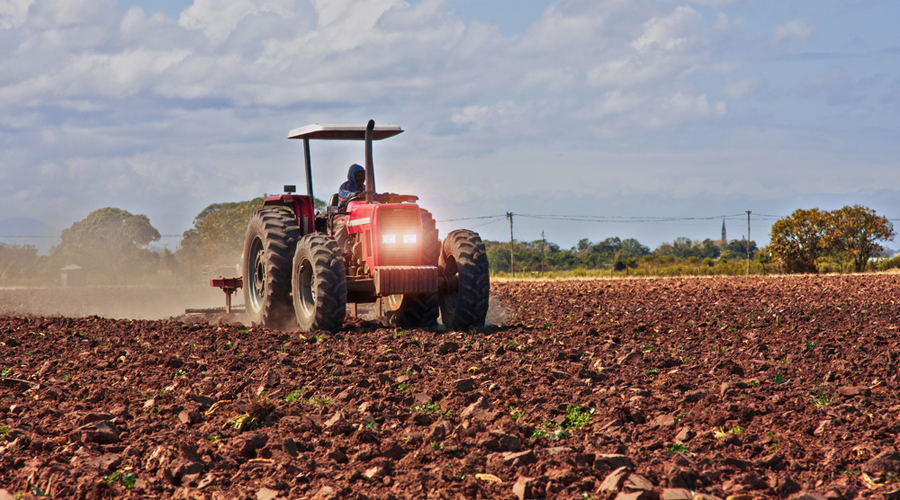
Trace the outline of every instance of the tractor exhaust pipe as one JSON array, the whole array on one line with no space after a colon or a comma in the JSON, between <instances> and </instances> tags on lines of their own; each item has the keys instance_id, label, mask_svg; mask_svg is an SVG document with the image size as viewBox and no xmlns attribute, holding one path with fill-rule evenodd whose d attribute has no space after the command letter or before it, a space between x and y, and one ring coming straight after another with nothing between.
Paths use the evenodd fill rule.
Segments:
<instances>
[{"instance_id":1,"label":"tractor exhaust pipe","mask_svg":"<svg viewBox=\"0 0 900 500\"><path fill-rule=\"evenodd\" d=\"M374 170L372 149L373 133L375 124L374 120L369 120L366 128L365 137L365 163L366 179L365 183L366 187L366 203L372 203L374 202L376 190L375 189Z\"/></svg>"}]
</instances>

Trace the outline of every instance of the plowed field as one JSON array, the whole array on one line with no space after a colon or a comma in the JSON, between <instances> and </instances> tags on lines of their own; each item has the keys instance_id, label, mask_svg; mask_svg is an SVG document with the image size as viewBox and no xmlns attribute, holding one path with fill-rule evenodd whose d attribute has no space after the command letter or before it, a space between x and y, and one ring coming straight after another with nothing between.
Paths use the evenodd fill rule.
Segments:
<instances>
[{"instance_id":1,"label":"plowed field","mask_svg":"<svg viewBox=\"0 0 900 500\"><path fill-rule=\"evenodd\" d=\"M252 326L186 318L149 321L96 317L0 316L0 498L52 496L56 498L350 498L618 498L675 499L686 498L900 498L898 342L900 323L896 275L523 282L493 283L492 294L505 310L505 321L474 332L390 329L354 318L338 334L282 332Z\"/></svg>"}]
</instances>

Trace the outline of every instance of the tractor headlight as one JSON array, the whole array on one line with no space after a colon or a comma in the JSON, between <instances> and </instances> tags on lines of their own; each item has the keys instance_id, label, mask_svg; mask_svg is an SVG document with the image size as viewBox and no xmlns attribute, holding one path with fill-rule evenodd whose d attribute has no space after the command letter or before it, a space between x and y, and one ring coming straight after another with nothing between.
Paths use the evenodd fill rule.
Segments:
<instances>
[{"instance_id":1,"label":"tractor headlight","mask_svg":"<svg viewBox=\"0 0 900 500\"><path fill-rule=\"evenodd\" d=\"M416 244L417 240L417 238L415 234L405 234L403 237L403 243L406 244Z\"/></svg>"},{"instance_id":2,"label":"tractor headlight","mask_svg":"<svg viewBox=\"0 0 900 500\"><path fill-rule=\"evenodd\" d=\"M385 244L395 244L396 242L396 236L392 234L386 234L382 235L382 243Z\"/></svg>"}]
</instances>

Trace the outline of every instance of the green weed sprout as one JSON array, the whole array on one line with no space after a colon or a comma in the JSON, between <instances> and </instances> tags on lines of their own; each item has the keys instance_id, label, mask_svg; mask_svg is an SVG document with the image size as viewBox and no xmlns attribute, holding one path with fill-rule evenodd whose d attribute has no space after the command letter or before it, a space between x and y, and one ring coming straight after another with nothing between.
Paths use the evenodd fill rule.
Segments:
<instances>
[{"instance_id":1,"label":"green weed sprout","mask_svg":"<svg viewBox=\"0 0 900 500\"><path fill-rule=\"evenodd\" d=\"M119 483L127 489L133 489L136 483L137 479L136 474L130 473L126 473L122 474L120 471L116 471L110 476L103 476L103 480L108 484Z\"/></svg>"},{"instance_id":2,"label":"green weed sprout","mask_svg":"<svg viewBox=\"0 0 900 500\"><path fill-rule=\"evenodd\" d=\"M285 399L289 404L293 404L299 401L306 403L306 401L303 397L307 390L305 386L298 390L294 390L285 397Z\"/></svg>"},{"instance_id":3,"label":"green weed sprout","mask_svg":"<svg viewBox=\"0 0 900 500\"><path fill-rule=\"evenodd\" d=\"M552 441L559 441L571 437L571 433L566 429L558 428L550 435L549 439Z\"/></svg>"},{"instance_id":4,"label":"green weed sprout","mask_svg":"<svg viewBox=\"0 0 900 500\"><path fill-rule=\"evenodd\" d=\"M666 451L667 455L673 455L676 453L680 453L685 454L690 453L688 449L685 445L680 443L677 443L670 446Z\"/></svg>"},{"instance_id":5,"label":"green weed sprout","mask_svg":"<svg viewBox=\"0 0 900 500\"><path fill-rule=\"evenodd\" d=\"M415 411L420 411L428 413L440 412L440 407L435 403L433 401L429 401L426 405L414 406L412 409Z\"/></svg>"},{"instance_id":6,"label":"green weed sprout","mask_svg":"<svg viewBox=\"0 0 900 500\"><path fill-rule=\"evenodd\" d=\"M548 434L548 431L543 429L535 429L530 439L534 440L535 439L542 437Z\"/></svg>"},{"instance_id":7,"label":"green weed sprout","mask_svg":"<svg viewBox=\"0 0 900 500\"><path fill-rule=\"evenodd\" d=\"M596 409L587 410L581 405L568 405L567 407L565 419L563 427L567 429L584 427L589 423Z\"/></svg>"},{"instance_id":8,"label":"green weed sprout","mask_svg":"<svg viewBox=\"0 0 900 500\"><path fill-rule=\"evenodd\" d=\"M835 399L834 395L830 395L823 393L821 393L815 396L809 398L814 407L819 408L825 408L829 407L834 403Z\"/></svg>"}]
</instances>

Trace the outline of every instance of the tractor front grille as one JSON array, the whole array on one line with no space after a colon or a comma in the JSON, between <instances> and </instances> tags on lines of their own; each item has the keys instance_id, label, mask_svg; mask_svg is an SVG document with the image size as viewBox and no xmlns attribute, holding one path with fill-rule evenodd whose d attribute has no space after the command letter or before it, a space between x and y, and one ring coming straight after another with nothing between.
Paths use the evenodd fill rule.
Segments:
<instances>
[{"instance_id":1,"label":"tractor front grille","mask_svg":"<svg viewBox=\"0 0 900 500\"><path fill-rule=\"evenodd\" d=\"M419 264L419 249L421 245L421 233L419 227L419 209L415 206L399 208L378 208L376 233L376 239L379 250L378 266L415 266ZM415 235L415 243L404 242L404 236ZM393 237L393 242L384 242L386 238Z\"/></svg>"}]
</instances>

